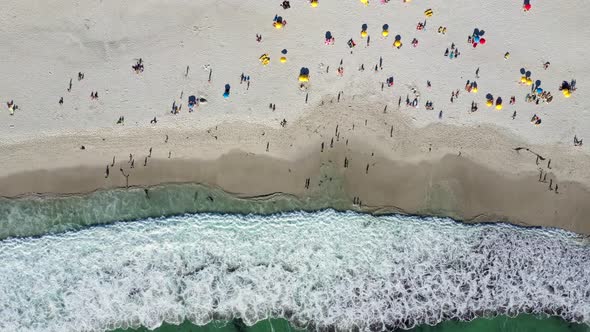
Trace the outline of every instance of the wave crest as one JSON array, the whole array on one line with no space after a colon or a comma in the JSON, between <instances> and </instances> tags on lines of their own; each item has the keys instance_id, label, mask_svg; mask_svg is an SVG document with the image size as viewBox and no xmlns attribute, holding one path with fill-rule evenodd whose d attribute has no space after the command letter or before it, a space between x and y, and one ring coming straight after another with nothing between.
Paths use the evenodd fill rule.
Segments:
<instances>
[{"instance_id":1,"label":"wave crest","mask_svg":"<svg viewBox=\"0 0 590 332\"><path fill-rule=\"evenodd\" d=\"M140 325L155 328L164 321L179 323L187 319L200 326L219 318L242 318L248 326L270 316L286 318L298 326L333 327L344 329L380 330L384 328L409 328L421 324L433 324L453 318L465 320L492 314L547 313L578 322L590 323L590 246L571 233L556 230L528 229L504 225L462 225L447 219L394 216L381 217L328 210L315 213L292 213L268 216L247 216L202 214L118 224L34 239L13 239L0 242L0 329L24 331L93 331Z\"/></svg>"}]
</instances>

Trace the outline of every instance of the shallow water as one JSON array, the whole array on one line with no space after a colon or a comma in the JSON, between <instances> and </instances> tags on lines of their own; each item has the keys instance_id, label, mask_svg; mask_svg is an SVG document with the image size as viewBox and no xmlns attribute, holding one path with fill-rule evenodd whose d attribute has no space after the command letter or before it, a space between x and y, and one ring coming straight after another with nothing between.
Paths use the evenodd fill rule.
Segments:
<instances>
[{"instance_id":1,"label":"shallow water","mask_svg":"<svg viewBox=\"0 0 590 332\"><path fill-rule=\"evenodd\" d=\"M129 221L190 213L209 212L213 213L268 214L290 211L311 211L329 208L345 210L351 207L351 201L343 195L342 184L336 176L330 176L330 169L322 169L321 176L326 179L320 191L305 198L297 198L289 195L279 194L263 197L240 199L221 190L193 184L164 185L150 188L147 193L141 188L98 191L87 195L58 197L33 197L21 199L0 198L0 240L11 237L27 237L82 229L89 226L112 223L118 221Z\"/></svg>"},{"instance_id":2,"label":"shallow water","mask_svg":"<svg viewBox=\"0 0 590 332\"><path fill-rule=\"evenodd\" d=\"M305 327L351 329L412 328L426 323L435 324L452 319L468 320L480 315L531 313L557 315L569 321L590 323L590 245L575 234L556 230L523 228L505 225L465 225L446 219L405 216L376 216L327 210L313 213L297 212L271 215L199 214L125 222L34 238L13 238L0 241L0 331L56 331L111 330L121 327L159 327L164 320L177 325L187 320L197 325L204 325L213 320L241 319L247 326L271 317L285 317L295 326Z\"/></svg>"}]
</instances>

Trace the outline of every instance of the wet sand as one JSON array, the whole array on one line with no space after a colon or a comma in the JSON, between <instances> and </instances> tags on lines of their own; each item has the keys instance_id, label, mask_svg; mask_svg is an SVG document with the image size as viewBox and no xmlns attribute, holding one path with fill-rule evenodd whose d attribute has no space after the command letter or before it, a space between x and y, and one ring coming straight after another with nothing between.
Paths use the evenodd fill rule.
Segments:
<instances>
[{"instance_id":1,"label":"wet sand","mask_svg":"<svg viewBox=\"0 0 590 332\"><path fill-rule=\"evenodd\" d=\"M153 158L149 162L149 167L137 166L133 169L124 169L126 175L130 170L129 187L145 187L167 183L197 183L219 188L241 197L253 197L275 193L282 193L305 197L321 191L329 182L333 182L350 198L351 208L357 208L369 212L384 213L397 212L411 214L446 216L469 222L488 222L505 221L521 225L557 227L584 234L590 234L590 225L587 221L590 214L590 190L583 184L566 181L559 181L559 194L548 190L548 184L539 182L537 174L527 172L523 174L502 174L462 156L446 154L442 156L415 162L405 162L367 155L362 152L348 149L343 144L322 152L318 149L312 149L293 160L279 159L263 155L234 150L214 160ZM117 168L113 170L108 179L104 178L103 168L85 166L50 170L28 171L0 178L0 195L9 197L24 196L34 193L50 195L87 193L95 190L126 187L126 180ZM309 189L304 188L306 178L310 179ZM343 167L345 157L349 160L348 168ZM353 201L356 196L361 202L353 206ZM370 165L368 174L365 169L368 160Z\"/></svg>"}]
</instances>

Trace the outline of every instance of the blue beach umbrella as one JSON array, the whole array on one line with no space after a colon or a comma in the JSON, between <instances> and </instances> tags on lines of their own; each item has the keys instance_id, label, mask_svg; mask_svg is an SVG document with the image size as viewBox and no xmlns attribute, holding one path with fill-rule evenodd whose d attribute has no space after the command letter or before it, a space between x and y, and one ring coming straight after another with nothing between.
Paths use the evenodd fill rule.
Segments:
<instances>
[{"instance_id":1,"label":"blue beach umbrella","mask_svg":"<svg viewBox=\"0 0 590 332\"><path fill-rule=\"evenodd\" d=\"M478 42L479 44L480 38L479 36L475 36L474 40L477 44Z\"/></svg>"},{"instance_id":2,"label":"blue beach umbrella","mask_svg":"<svg viewBox=\"0 0 590 332\"><path fill-rule=\"evenodd\" d=\"M539 87L539 88L536 89L536 93L539 94L541 94L543 91L543 89Z\"/></svg>"}]
</instances>

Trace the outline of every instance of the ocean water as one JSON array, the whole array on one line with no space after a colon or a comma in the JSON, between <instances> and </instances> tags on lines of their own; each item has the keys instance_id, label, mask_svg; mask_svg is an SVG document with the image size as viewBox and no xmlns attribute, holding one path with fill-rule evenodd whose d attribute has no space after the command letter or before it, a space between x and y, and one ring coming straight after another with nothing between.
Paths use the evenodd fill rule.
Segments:
<instances>
[{"instance_id":1,"label":"ocean water","mask_svg":"<svg viewBox=\"0 0 590 332\"><path fill-rule=\"evenodd\" d=\"M555 317L537 317L532 315L522 314L513 318L505 316L499 316L491 318L478 318L472 321L463 321L453 320L443 322L434 326L424 325L408 330L399 330L397 331L418 332L540 332L544 331L557 332L590 332L590 326L582 324L570 323ZM257 323L251 326L247 326L241 320L223 321L214 321L204 326L197 326L187 321L179 325L174 325L165 323L154 330L150 330L144 327L136 329L118 329L112 332L146 332L150 331L161 332L301 332L307 330L294 328L288 321L282 319L269 319Z\"/></svg>"},{"instance_id":2,"label":"ocean water","mask_svg":"<svg viewBox=\"0 0 590 332\"><path fill-rule=\"evenodd\" d=\"M195 331L224 329L229 325L238 330L263 329L269 318L284 318L275 322L277 331L296 329L327 330L378 330L413 329L417 331L467 331L483 321L477 317L528 314L560 317L543 319L539 331L585 331L590 323L590 242L575 234L553 229L528 229L506 225L464 225L448 219L393 215L379 216L331 210L269 214L237 214L197 213L158 218L136 218L131 214L120 222L100 217L100 208L92 207L95 219L78 222L57 209L35 206L42 203L20 202L32 206L39 219L31 224L24 215L3 222L13 227L0 243L0 331L99 331L134 328ZM261 209L264 213L289 207L299 208L298 204L287 198L273 198L260 201L239 209ZM533 316L520 316L504 321L518 323ZM22 218L24 231L18 229L17 218ZM41 219L48 215L58 216L54 221ZM137 206L136 201L129 199L128 208ZM231 324L211 325L228 320ZM101 226L85 227L92 224L105 224Z\"/></svg>"}]
</instances>

